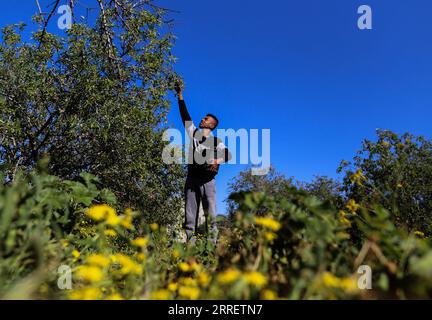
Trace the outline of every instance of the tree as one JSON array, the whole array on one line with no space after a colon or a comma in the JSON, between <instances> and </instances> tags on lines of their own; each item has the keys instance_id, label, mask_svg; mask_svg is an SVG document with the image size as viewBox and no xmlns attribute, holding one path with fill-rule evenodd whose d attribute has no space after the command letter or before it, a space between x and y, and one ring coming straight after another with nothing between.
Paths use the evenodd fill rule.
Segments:
<instances>
[{"instance_id":1,"label":"tree","mask_svg":"<svg viewBox=\"0 0 432 320\"><path fill-rule=\"evenodd\" d=\"M345 173L343 190L350 199L370 205L376 203L381 204L393 214L392 219L394 219L398 226L406 228L410 231L421 231L427 233L432 233L432 143L421 136L416 137L408 133L401 135L385 130L377 130L378 138L376 142L364 140L362 148L353 159L353 163L343 161L338 171Z\"/></svg>"},{"instance_id":2,"label":"tree","mask_svg":"<svg viewBox=\"0 0 432 320\"><path fill-rule=\"evenodd\" d=\"M329 177L325 176L316 176L311 182L307 182L299 184L301 188L307 191L312 195L315 196L322 201L329 201L333 207L342 208L344 200L342 194L342 184L338 181Z\"/></svg>"},{"instance_id":3,"label":"tree","mask_svg":"<svg viewBox=\"0 0 432 320\"><path fill-rule=\"evenodd\" d=\"M114 191L122 207L131 206L141 211L149 220L165 224L170 223L176 219L179 213L180 181L184 171L182 167L164 164L162 160L162 151L166 144L162 139L169 105L166 95L177 77L173 69L174 58L171 51L175 39L166 18L168 11L157 7L150 1L112 0L97 0L99 11L95 25L75 23L64 37L47 32L47 25L59 2L55 3L50 16L45 18L40 14L34 17L39 26L30 41L24 42L22 36L25 24L3 27L0 48L0 168L6 183L12 181L17 170L31 170L40 158L50 157L50 173L66 179L76 179L83 170L100 178L102 188L107 187Z\"/></svg>"},{"instance_id":4,"label":"tree","mask_svg":"<svg viewBox=\"0 0 432 320\"><path fill-rule=\"evenodd\" d=\"M293 178L287 178L282 174L277 172L275 168L272 165L266 175L253 175L251 169L248 169L239 173L239 175L233 178L228 187L230 194L239 193L258 192L262 192L269 196L273 196L282 197L290 195L289 189L293 187ZM238 201L232 198L227 199L228 207L228 213L231 218L238 208ZM257 210L262 214L267 211L264 207Z\"/></svg>"}]
</instances>

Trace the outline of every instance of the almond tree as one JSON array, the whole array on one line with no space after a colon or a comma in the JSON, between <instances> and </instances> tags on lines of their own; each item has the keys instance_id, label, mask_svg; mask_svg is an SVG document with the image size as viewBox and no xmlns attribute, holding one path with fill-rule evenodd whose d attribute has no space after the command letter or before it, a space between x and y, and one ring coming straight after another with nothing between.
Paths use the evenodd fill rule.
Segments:
<instances>
[{"instance_id":1,"label":"almond tree","mask_svg":"<svg viewBox=\"0 0 432 320\"><path fill-rule=\"evenodd\" d=\"M56 1L45 14L39 4L35 18L36 26L29 41L23 41L24 23L2 28L2 39L0 43L0 170L7 183L13 180L17 170L30 171L42 157L50 157L50 173L66 179L75 179L84 171L99 176L102 186L114 191L123 206L131 206L142 211L147 220L162 223L169 223L177 219L179 213L182 170L181 166L167 165L162 162L162 151L166 143L162 139L162 133L166 127L166 116L169 109L169 102L166 97L178 75L172 70L175 59L171 52L175 38L171 31L172 20L168 20L169 10L158 7L150 1L110 0L94 0L96 20L93 24L74 21L72 28L63 35L48 32L60 1ZM70 1L73 14L77 10L74 1Z\"/></svg>"}]
</instances>

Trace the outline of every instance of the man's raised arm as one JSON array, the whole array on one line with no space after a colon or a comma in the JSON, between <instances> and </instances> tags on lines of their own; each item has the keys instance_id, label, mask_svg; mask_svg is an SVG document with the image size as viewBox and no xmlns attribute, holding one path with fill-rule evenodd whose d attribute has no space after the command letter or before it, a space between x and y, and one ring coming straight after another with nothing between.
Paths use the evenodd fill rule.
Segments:
<instances>
[{"instance_id":1,"label":"man's raised arm","mask_svg":"<svg viewBox=\"0 0 432 320\"><path fill-rule=\"evenodd\" d=\"M180 113L182 120L183 123L189 136L192 137L196 128L192 121L192 120L186 106L183 96L182 90L180 86L176 86L176 90L178 98L178 101Z\"/></svg>"}]
</instances>

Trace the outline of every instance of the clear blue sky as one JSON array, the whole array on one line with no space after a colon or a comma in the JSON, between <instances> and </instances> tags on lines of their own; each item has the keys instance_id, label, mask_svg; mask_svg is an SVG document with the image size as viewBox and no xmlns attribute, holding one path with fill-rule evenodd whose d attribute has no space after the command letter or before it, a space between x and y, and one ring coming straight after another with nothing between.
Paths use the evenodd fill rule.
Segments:
<instances>
[{"instance_id":1,"label":"clear blue sky","mask_svg":"<svg viewBox=\"0 0 432 320\"><path fill-rule=\"evenodd\" d=\"M315 174L336 177L336 168L342 159L351 160L364 138L374 139L376 128L390 129L398 133L408 132L432 138L432 18L432 2L428 0L395 1L385 0L295 0L259 0L213 1L191 0L174 1L162 0L156 3L180 11L175 15L175 32L178 37L175 54L178 58L177 70L186 80L185 98L193 119L197 122L207 111L217 114L221 121L220 128L271 129L271 163L280 171L301 180L311 180ZM10 1L2 4L1 25L19 21L27 21L36 8L34 1L27 0L19 3ZM217 178L218 198L218 212L225 213L226 183L245 167L241 165L224 165ZM357 8L363 4L371 5L373 12L373 30L361 31L357 28ZM175 127L182 129L175 98L169 118Z\"/></svg>"}]
</instances>

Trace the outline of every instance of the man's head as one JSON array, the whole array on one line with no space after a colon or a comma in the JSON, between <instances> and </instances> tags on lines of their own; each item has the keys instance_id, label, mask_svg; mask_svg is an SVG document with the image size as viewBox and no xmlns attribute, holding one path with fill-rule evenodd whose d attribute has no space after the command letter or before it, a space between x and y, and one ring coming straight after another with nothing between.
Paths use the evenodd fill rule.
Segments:
<instances>
[{"instance_id":1,"label":"man's head","mask_svg":"<svg viewBox=\"0 0 432 320\"><path fill-rule=\"evenodd\" d=\"M202 129L206 128L212 130L214 130L217 126L219 122L219 121L216 116L215 116L212 114L207 114L201 121L199 125L200 128Z\"/></svg>"}]
</instances>

